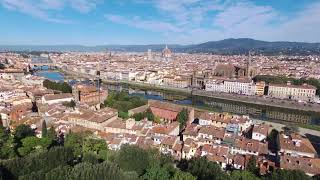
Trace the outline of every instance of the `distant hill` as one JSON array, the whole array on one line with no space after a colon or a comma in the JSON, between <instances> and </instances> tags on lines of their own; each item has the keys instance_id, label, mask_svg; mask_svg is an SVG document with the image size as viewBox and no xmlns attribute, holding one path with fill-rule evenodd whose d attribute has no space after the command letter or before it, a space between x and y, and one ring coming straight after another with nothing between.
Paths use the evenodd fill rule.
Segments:
<instances>
[{"instance_id":1,"label":"distant hill","mask_svg":"<svg viewBox=\"0 0 320 180\"><path fill-rule=\"evenodd\" d=\"M247 54L251 50L258 54L265 54L269 55L276 54L304 55L313 54L320 54L320 43L314 43L292 42L281 41L277 42L271 42L256 40L247 38L231 39L227 39L219 41L210 41L205 43L194 45L185 49L186 52L196 53L197 52L209 53L220 54Z\"/></svg>"},{"instance_id":2,"label":"distant hill","mask_svg":"<svg viewBox=\"0 0 320 180\"><path fill-rule=\"evenodd\" d=\"M247 54L251 50L257 54L274 55L278 55L282 54L287 55L301 55L320 54L320 43L289 42L284 41L274 42L270 42L251 39L247 38L243 38L235 39L231 38L218 41L211 41L199 44L187 45L169 44L168 47L172 49L176 52L199 53L222 54ZM140 52L145 52L149 49L159 52L166 46L163 44L155 44L153 45L103 45L93 46L71 45L55 45L51 46L43 45L22 45L12 46L0 45L0 51L47 51L51 52L82 51L94 52L110 50L108 51L117 51Z\"/></svg>"},{"instance_id":3,"label":"distant hill","mask_svg":"<svg viewBox=\"0 0 320 180\"><path fill-rule=\"evenodd\" d=\"M154 45L102 45L94 46L72 45L0 45L0 50L1 52L8 51L41 51L52 52L56 52L63 51L61 52L74 51L86 52L85 51L91 52L112 51L118 51L139 52L145 52L149 49L152 49L152 51L162 51L165 47L167 45L161 44L156 44ZM168 46L173 49L180 49L186 46L184 46L172 44Z\"/></svg>"}]
</instances>

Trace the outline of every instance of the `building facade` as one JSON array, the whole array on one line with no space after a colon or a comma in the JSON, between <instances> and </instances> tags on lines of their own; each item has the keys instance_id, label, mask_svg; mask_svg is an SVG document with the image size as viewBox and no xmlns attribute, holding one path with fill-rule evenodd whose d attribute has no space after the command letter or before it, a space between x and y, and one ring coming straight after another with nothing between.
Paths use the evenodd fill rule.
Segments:
<instances>
[{"instance_id":1,"label":"building facade","mask_svg":"<svg viewBox=\"0 0 320 180\"><path fill-rule=\"evenodd\" d=\"M292 85L289 81L286 85L278 84L269 84L268 95L268 96L276 98L283 99L298 100L308 102L313 102L315 98L316 92L316 87L315 87L311 85L304 84L302 85Z\"/></svg>"}]
</instances>

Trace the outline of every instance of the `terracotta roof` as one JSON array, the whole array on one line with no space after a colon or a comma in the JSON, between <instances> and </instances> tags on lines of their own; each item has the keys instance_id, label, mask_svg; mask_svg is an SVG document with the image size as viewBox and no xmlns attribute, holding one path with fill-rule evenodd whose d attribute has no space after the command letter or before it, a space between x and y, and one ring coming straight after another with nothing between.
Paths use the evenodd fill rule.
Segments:
<instances>
[{"instance_id":1,"label":"terracotta roof","mask_svg":"<svg viewBox=\"0 0 320 180\"><path fill-rule=\"evenodd\" d=\"M297 134L292 134L289 136L287 136L283 134L281 134L279 140L280 138L280 145L281 149L288 150L296 151L299 152L303 152L307 153L316 154L316 150L308 139L301 136Z\"/></svg>"},{"instance_id":2,"label":"terracotta roof","mask_svg":"<svg viewBox=\"0 0 320 180\"><path fill-rule=\"evenodd\" d=\"M119 119L115 120L107 124L105 127L108 127L122 129L126 129L126 121L125 123L122 119Z\"/></svg>"},{"instance_id":3,"label":"terracotta roof","mask_svg":"<svg viewBox=\"0 0 320 180\"><path fill-rule=\"evenodd\" d=\"M209 112L204 112L199 116L199 120L200 119L206 120L211 121L209 120L213 121L225 123L229 123L231 122L231 118L229 116L222 114L215 113Z\"/></svg>"},{"instance_id":4,"label":"terracotta roof","mask_svg":"<svg viewBox=\"0 0 320 180\"><path fill-rule=\"evenodd\" d=\"M164 134L169 135L172 131L178 127L179 127L179 123L178 122L174 122L169 124L163 125L159 125L155 126L151 129L151 133L162 134Z\"/></svg>"},{"instance_id":5,"label":"terracotta roof","mask_svg":"<svg viewBox=\"0 0 320 180\"><path fill-rule=\"evenodd\" d=\"M172 149L176 151L181 151L182 149L182 141L178 141L173 147Z\"/></svg>"},{"instance_id":6,"label":"terracotta roof","mask_svg":"<svg viewBox=\"0 0 320 180\"><path fill-rule=\"evenodd\" d=\"M285 156L281 156L280 163L280 167L284 169L288 169L295 170L293 169L300 170L301 170L309 174L315 175L320 173L320 159L316 158L305 158L299 157Z\"/></svg>"},{"instance_id":7,"label":"terracotta roof","mask_svg":"<svg viewBox=\"0 0 320 180\"><path fill-rule=\"evenodd\" d=\"M183 107L172 103L163 102L155 100L148 100L148 103L149 107L154 107L158 108L172 111L179 112L183 109Z\"/></svg>"},{"instance_id":8,"label":"terracotta roof","mask_svg":"<svg viewBox=\"0 0 320 180\"><path fill-rule=\"evenodd\" d=\"M154 142L151 138L147 137L140 136L138 139L137 144L140 148L147 149L151 148L153 146Z\"/></svg>"},{"instance_id":9,"label":"terracotta roof","mask_svg":"<svg viewBox=\"0 0 320 180\"><path fill-rule=\"evenodd\" d=\"M264 124L255 124L253 128L253 132L262 134L266 136L268 135L269 127L268 125Z\"/></svg>"},{"instance_id":10,"label":"terracotta roof","mask_svg":"<svg viewBox=\"0 0 320 180\"><path fill-rule=\"evenodd\" d=\"M213 126L203 126L205 127L201 127L199 131L199 133L210 135L211 135L215 138L223 139L225 134L225 129L223 128L221 128Z\"/></svg>"},{"instance_id":11,"label":"terracotta roof","mask_svg":"<svg viewBox=\"0 0 320 180\"><path fill-rule=\"evenodd\" d=\"M196 137L197 136L199 131L201 127L202 126L199 126L195 124L191 124L189 125L188 125L185 129L183 133L183 135L187 135Z\"/></svg>"},{"instance_id":12,"label":"terracotta roof","mask_svg":"<svg viewBox=\"0 0 320 180\"><path fill-rule=\"evenodd\" d=\"M98 89L94 86L90 85L77 85L76 88L80 91L82 92L80 93L87 93L96 92L97 90Z\"/></svg>"},{"instance_id":13,"label":"terracotta roof","mask_svg":"<svg viewBox=\"0 0 320 180\"><path fill-rule=\"evenodd\" d=\"M72 118L74 120L78 120L76 119L90 121L98 123L100 123L104 122L113 117L117 116L117 110L110 108L105 108L98 111L94 111L87 109L80 109L80 113L78 113L70 114L68 119Z\"/></svg>"},{"instance_id":14,"label":"terracotta roof","mask_svg":"<svg viewBox=\"0 0 320 180\"><path fill-rule=\"evenodd\" d=\"M237 165L240 165L244 167L245 165L245 157L243 155L237 154L232 157L231 158L233 159L233 163Z\"/></svg>"},{"instance_id":15,"label":"terracotta roof","mask_svg":"<svg viewBox=\"0 0 320 180\"><path fill-rule=\"evenodd\" d=\"M202 147L201 151L208 152L206 153L220 156L224 156L226 157L229 153L229 148L230 147L216 144L206 144Z\"/></svg>"},{"instance_id":16,"label":"terracotta roof","mask_svg":"<svg viewBox=\"0 0 320 180\"><path fill-rule=\"evenodd\" d=\"M176 140L179 138L174 136L171 136L164 138L161 143L161 144L171 146L173 146L176 141Z\"/></svg>"},{"instance_id":17,"label":"terracotta roof","mask_svg":"<svg viewBox=\"0 0 320 180\"><path fill-rule=\"evenodd\" d=\"M208 154L207 157L208 161L218 162L225 163L227 162L225 161L227 161L225 157L216 155L214 154Z\"/></svg>"},{"instance_id":18,"label":"terracotta roof","mask_svg":"<svg viewBox=\"0 0 320 180\"><path fill-rule=\"evenodd\" d=\"M267 154L268 152L268 148L267 143L264 143L256 140L250 139L243 137L239 137L235 139L235 147L248 151L254 152L258 152L260 154Z\"/></svg>"},{"instance_id":19,"label":"terracotta roof","mask_svg":"<svg viewBox=\"0 0 320 180\"><path fill-rule=\"evenodd\" d=\"M61 99L71 98L73 97L71 93L62 93L60 94L56 94L52 95L50 94L44 95L45 100L47 101Z\"/></svg>"},{"instance_id":20,"label":"terracotta roof","mask_svg":"<svg viewBox=\"0 0 320 180\"><path fill-rule=\"evenodd\" d=\"M237 124L242 123L243 124L244 122L245 124L248 119L241 117L234 117L231 119L231 123L233 123Z\"/></svg>"}]
</instances>

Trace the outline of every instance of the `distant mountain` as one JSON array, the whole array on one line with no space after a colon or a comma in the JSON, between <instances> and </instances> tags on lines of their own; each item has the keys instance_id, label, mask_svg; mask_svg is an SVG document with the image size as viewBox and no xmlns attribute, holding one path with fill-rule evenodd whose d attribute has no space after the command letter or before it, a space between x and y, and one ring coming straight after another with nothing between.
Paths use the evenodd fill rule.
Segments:
<instances>
[{"instance_id":1,"label":"distant mountain","mask_svg":"<svg viewBox=\"0 0 320 180\"><path fill-rule=\"evenodd\" d=\"M235 39L231 38L218 41L211 41L199 44L187 45L169 44L168 47L172 49L176 52L197 53L224 54L247 54L250 50L257 54L274 55L278 55L282 54L287 55L301 55L320 54L320 43L289 42L284 41L274 42L270 42L251 39L247 38L243 38ZM45 46L37 45L22 45L12 46L0 45L0 51L44 51L55 52L78 51L86 51L90 52L107 51L112 51L145 52L149 49L158 52L165 48L165 44L154 44L152 45L103 45L93 46L71 45L55 45L51 46L43 45Z\"/></svg>"},{"instance_id":2,"label":"distant mountain","mask_svg":"<svg viewBox=\"0 0 320 180\"><path fill-rule=\"evenodd\" d=\"M87 51L90 52L113 51L118 51L139 52L145 52L149 49L152 49L152 51L160 51L164 49L166 45L162 44L155 44L153 45L102 45L94 46L72 45L0 45L0 50L1 52L8 51L36 51L57 52L78 51L83 52ZM167 46L171 47L169 48L176 49L180 49L186 46L172 44Z\"/></svg>"},{"instance_id":3,"label":"distant mountain","mask_svg":"<svg viewBox=\"0 0 320 180\"><path fill-rule=\"evenodd\" d=\"M223 54L247 54L250 50L257 54L265 54L269 55L280 54L286 54L295 55L293 54L301 55L316 54L320 54L320 43L314 43L292 42L287 42L283 41L275 42L271 42L256 40L247 38L231 39L227 39L219 41L210 41L205 43L194 45L183 50L192 53L196 53L200 52L204 53Z\"/></svg>"}]
</instances>

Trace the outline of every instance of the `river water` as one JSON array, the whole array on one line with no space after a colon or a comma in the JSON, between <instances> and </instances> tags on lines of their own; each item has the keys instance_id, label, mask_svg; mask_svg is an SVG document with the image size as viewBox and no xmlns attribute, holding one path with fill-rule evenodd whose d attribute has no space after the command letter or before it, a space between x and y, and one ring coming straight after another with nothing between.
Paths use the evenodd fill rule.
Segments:
<instances>
[{"instance_id":1,"label":"river water","mask_svg":"<svg viewBox=\"0 0 320 180\"><path fill-rule=\"evenodd\" d=\"M263 120L276 122L284 124L296 123L305 124L320 124L320 113L294 110L294 111L289 109L258 105L248 104L239 102L216 99L212 98L208 98L196 96L191 96L182 95L178 93L174 93L164 92L152 90L141 90L132 88L126 85L115 85L105 84L109 91L128 91L130 95L143 97L147 99L152 99L164 101L170 101L174 103L185 105L191 105L196 107L210 110L220 112L227 112L235 114L244 115L249 115L251 118ZM58 72L50 71L39 71L34 74L40 76L56 81L64 81L64 75ZM74 80L73 83L77 80Z\"/></svg>"}]
</instances>

